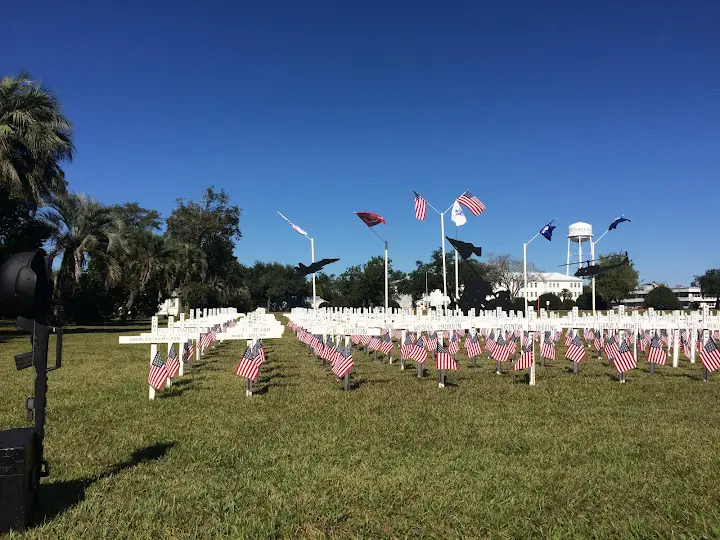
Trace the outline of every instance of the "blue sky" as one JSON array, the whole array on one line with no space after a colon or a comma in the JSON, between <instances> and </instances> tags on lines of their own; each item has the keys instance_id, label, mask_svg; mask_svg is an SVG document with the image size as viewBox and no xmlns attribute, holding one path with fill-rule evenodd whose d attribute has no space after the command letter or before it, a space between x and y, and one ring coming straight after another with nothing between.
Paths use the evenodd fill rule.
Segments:
<instances>
[{"instance_id":1,"label":"blue sky","mask_svg":"<svg viewBox=\"0 0 720 540\"><path fill-rule=\"evenodd\" d=\"M12 3L5 7L0 27L3 38L1 72L8 75L24 68L55 91L76 128L77 158L66 168L71 188L110 203L134 201L169 215L178 197L198 198L207 184L225 189L243 210L237 256L246 265L256 260L309 261L309 243L275 214L278 209L316 238L316 257L341 257L329 270L337 271L382 253L382 244L352 212L375 211L389 222L380 232L388 239L394 266L407 271L440 244L440 218L431 214L424 223L414 220L411 188L443 210L468 187L489 209L459 229L459 238L482 246L484 251L522 256L522 245L550 219L558 217L554 241L536 240L528 247L529 260L548 271L565 261L567 225L579 220L592 223L598 236L622 212L631 218L597 244L599 253L627 249L643 279L685 284L705 269L720 266L717 248L720 144L720 3L707 1L669 2L375 2L135 2Z\"/></svg>"}]
</instances>

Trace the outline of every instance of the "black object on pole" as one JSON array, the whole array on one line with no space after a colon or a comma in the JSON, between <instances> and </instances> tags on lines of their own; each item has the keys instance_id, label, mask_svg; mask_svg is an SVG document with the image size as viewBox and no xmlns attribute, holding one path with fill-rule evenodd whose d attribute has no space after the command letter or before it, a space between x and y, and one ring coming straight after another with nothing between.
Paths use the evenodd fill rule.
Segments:
<instances>
[{"instance_id":1,"label":"black object on pole","mask_svg":"<svg viewBox=\"0 0 720 540\"><path fill-rule=\"evenodd\" d=\"M12 530L21 530L30 525L37 500L41 477L49 476L49 465L44 459L44 448L49 338L52 333L57 334L54 370L62 366L62 329L47 325L51 306L52 292L50 261L43 249L14 254L0 266L0 305L4 313L17 316L17 326L31 335L32 351L14 356L17 370L35 367L34 395L26 400L27 415L28 421L35 420L35 428L23 428L0 431L0 533Z\"/></svg>"}]
</instances>

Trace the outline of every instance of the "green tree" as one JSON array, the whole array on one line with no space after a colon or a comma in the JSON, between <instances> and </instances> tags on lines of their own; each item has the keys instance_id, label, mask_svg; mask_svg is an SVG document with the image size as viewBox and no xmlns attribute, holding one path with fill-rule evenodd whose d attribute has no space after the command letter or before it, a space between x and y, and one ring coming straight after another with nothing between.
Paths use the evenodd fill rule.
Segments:
<instances>
[{"instance_id":1,"label":"green tree","mask_svg":"<svg viewBox=\"0 0 720 540\"><path fill-rule=\"evenodd\" d=\"M647 294L643 302L643 307L648 308L653 308L659 310L678 310L682 309L681 303L671 289L666 286L657 286Z\"/></svg>"},{"instance_id":2,"label":"green tree","mask_svg":"<svg viewBox=\"0 0 720 540\"><path fill-rule=\"evenodd\" d=\"M34 205L24 197L18 197L12 196L8 189L0 187L0 264L7 258L15 253L32 250L42 247L43 243L48 239L53 229L49 226L31 215Z\"/></svg>"},{"instance_id":3,"label":"green tree","mask_svg":"<svg viewBox=\"0 0 720 540\"><path fill-rule=\"evenodd\" d=\"M716 299L715 309L720 309L720 269L710 269L700 276L695 276L692 285L700 287L703 296L711 297L715 297Z\"/></svg>"},{"instance_id":4,"label":"green tree","mask_svg":"<svg viewBox=\"0 0 720 540\"><path fill-rule=\"evenodd\" d=\"M0 81L0 186L18 195L23 192L35 208L53 194L65 194L67 186L61 164L72 159L74 150L72 139L72 125L62 112L58 101L51 92L40 84L30 80L30 74L22 72L16 77L3 77Z\"/></svg>"},{"instance_id":5,"label":"green tree","mask_svg":"<svg viewBox=\"0 0 720 540\"><path fill-rule=\"evenodd\" d=\"M570 299L571 299L572 295L570 291L565 288L560 291L560 292L558 296L564 301Z\"/></svg>"},{"instance_id":6,"label":"green tree","mask_svg":"<svg viewBox=\"0 0 720 540\"><path fill-rule=\"evenodd\" d=\"M127 249L127 242L123 220L112 210L86 195L71 194L55 197L39 214L40 220L53 230L49 240L51 247L50 255L53 259L58 256L62 258L56 278L56 291L58 295L58 307L64 309L73 299L73 290L89 260L93 259L107 286L119 281L122 271L121 261ZM58 310L58 315L62 318L62 311Z\"/></svg>"},{"instance_id":7,"label":"green tree","mask_svg":"<svg viewBox=\"0 0 720 540\"><path fill-rule=\"evenodd\" d=\"M611 303L618 304L625 298L627 298L631 291L637 288L639 282L638 273L631 260L629 264L616 267L609 270L601 274L596 277L596 293L604 298ZM625 253L612 253L606 256L603 256L600 262L600 266L609 266L621 263L625 258Z\"/></svg>"},{"instance_id":8,"label":"green tree","mask_svg":"<svg viewBox=\"0 0 720 540\"><path fill-rule=\"evenodd\" d=\"M543 308L549 307L550 310L558 310L562 309L562 301L559 296L553 293L543 293L538 299L541 310ZM549 301L549 305L547 304Z\"/></svg>"},{"instance_id":9,"label":"green tree","mask_svg":"<svg viewBox=\"0 0 720 540\"><path fill-rule=\"evenodd\" d=\"M582 310L592 310L592 293L589 287L586 287L584 292L577 298L576 303L577 307ZM605 310L609 309L609 306L605 300L600 296L596 292L595 299L596 310Z\"/></svg>"}]
</instances>

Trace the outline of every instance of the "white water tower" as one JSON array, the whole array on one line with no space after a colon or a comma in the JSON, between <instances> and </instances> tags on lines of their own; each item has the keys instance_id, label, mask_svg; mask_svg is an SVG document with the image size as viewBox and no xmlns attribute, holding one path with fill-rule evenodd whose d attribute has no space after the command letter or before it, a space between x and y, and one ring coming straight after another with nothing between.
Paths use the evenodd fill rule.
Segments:
<instances>
[{"instance_id":1,"label":"white water tower","mask_svg":"<svg viewBox=\"0 0 720 540\"><path fill-rule=\"evenodd\" d=\"M590 250L590 259L594 258L592 240L593 236L592 227L589 223L577 222L569 226L568 233L568 243L567 258L566 275L570 275L570 262L583 262L583 243L589 244ZM577 261L574 260L577 256Z\"/></svg>"}]
</instances>

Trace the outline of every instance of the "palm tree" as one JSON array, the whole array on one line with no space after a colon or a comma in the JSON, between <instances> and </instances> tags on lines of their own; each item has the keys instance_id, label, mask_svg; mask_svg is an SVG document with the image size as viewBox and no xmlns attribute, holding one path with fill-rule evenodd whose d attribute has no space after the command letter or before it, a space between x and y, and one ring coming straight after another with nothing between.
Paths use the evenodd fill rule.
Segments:
<instances>
[{"instance_id":1,"label":"palm tree","mask_svg":"<svg viewBox=\"0 0 720 540\"><path fill-rule=\"evenodd\" d=\"M28 73L22 72L16 77L3 77L0 81L0 187L5 187L16 193L22 193L36 205L42 204L51 194L66 194L66 182L60 164L72 159L74 150L72 139L73 126L60 110L60 104L51 92L38 83L31 81Z\"/></svg>"},{"instance_id":2,"label":"palm tree","mask_svg":"<svg viewBox=\"0 0 720 540\"><path fill-rule=\"evenodd\" d=\"M94 199L84 195L72 194L56 197L45 206L39 217L45 223L54 228L49 240L51 246L50 255L53 259L61 254L62 258L58 274L58 286L67 286L79 280L82 272L90 258L94 259L104 271L107 284L117 283L122 273L121 258L127 250L127 241L124 224L120 216Z\"/></svg>"}]
</instances>

